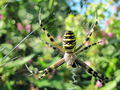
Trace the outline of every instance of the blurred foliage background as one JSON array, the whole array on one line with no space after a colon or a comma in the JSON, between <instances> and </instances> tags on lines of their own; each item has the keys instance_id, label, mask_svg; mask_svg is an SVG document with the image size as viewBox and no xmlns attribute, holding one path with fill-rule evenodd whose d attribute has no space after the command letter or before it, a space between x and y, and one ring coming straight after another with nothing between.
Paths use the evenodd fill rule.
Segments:
<instances>
[{"instance_id":1,"label":"blurred foliage background","mask_svg":"<svg viewBox=\"0 0 120 90\"><path fill-rule=\"evenodd\" d=\"M120 90L120 61L119 63L120 57L120 48L119 50L120 42L120 1L118 0L59 0L1 0L0 3L0 90L59 90ZM87 44L88 45L99 40L103 40L101 44L93 47L86 51L82 53L80 53L78 57L83 61L91 66L95 70L110 78L111 80L103 86L93 77L80 68L75 69L69 68L65 65L60 67L50 75L45 78L41 80L36 79L34 76L29 76L30 72L26 69L25 64L27 64L31 70L35 71L36 70L42 70L58 60L63 56L57 51L54 51L53 49L46 45L44 41L47 41L52 44L46 36L44 32L40 28L39 24L39 20L40 8L41 10L41 16L42 22L50 34L54 36L58 44L62 46L62 37L66 30L71 30L75 33L77 41L77 46L79 46L85 38L90 30L91 26L95 23L97 17L98 19L98 24L95 31L90 40ZM30 36L26 36L31 32L34 32ZM73 76L75 76L77 80L73 80Z\"/></svg>"}]
</instances>

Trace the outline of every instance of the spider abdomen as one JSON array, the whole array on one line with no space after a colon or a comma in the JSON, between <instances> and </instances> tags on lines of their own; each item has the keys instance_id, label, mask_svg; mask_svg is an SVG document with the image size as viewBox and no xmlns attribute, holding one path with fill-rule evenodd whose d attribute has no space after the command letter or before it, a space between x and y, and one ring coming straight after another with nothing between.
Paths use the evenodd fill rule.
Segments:
<instances>
[{"instance_id":1,"label":"spider abdomen","mask_svg":"<svg viewBox=\"0 0 120 90\"><path fill-rule=\"evenodd\" d=\"M65 33L63 39L63 47L65 50L65 52L69 53L74 51L74 48L76 44L76 39L74 33L72 31L68 31L66 32Z\"/></svg>"}]
</instances>

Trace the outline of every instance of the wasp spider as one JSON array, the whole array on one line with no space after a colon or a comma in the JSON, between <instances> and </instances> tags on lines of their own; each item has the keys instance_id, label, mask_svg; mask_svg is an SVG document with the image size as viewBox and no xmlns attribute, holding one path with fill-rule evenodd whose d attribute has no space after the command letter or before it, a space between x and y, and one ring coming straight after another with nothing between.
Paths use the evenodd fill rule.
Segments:
<instances>
[{"instance_id":1,"label":"wasp spider","mask_svg":"<svg viewBox=\"0 0 120 90\"><path fill-rule=\"evenodd\" d=\"M97 20L96 22L93 26L90 32L87 37L83 42L78 48L74 47L76 46L76 39L74 33L71 31L66 31L63 37L63 48L57 44L52 35L50 35L48 31L47 31L43 25L44 24L40 24L40 26L42 30L43 31L44 31L47 36L54 45L55 46L50 45L47 41L46 44L47 44L54 49L57 49L64 55L62 59L58 60L58 61L47 68L41 71L38 71L36 74L39 78L40 79L44 77L48 74L55 70L60 66L65 63L68 63L66 64L74 68L75 67L80 66L86 70L86 71L97 79L102 83L104 84L107 80L108 82L108 78L99 73L95 71L90 67L83 62L78 58L77 57L77 56L79 53L84 51L85 50L89 49L91 47L96 45L100 43L100 41L89 45L84 47L85 48L81 48L87 43L85 42L89 41L90 37L94 31L94 27L95 28L97 24Z\"/></svg>"}]
</instances>

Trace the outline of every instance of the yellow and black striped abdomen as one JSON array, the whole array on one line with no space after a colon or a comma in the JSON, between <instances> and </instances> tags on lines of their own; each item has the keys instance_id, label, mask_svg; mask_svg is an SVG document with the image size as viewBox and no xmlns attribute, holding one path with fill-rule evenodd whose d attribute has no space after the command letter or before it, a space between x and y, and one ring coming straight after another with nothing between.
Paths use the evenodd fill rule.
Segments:
<instances>
[{"instance_id":1,"label":"yellow and black striped abdomen","mask_svg":"<svg viewBox=\"0 0 120 90\"><path fill-rule=\"evenodd\" d=\"M65 52L69 52L67 53L72 52L74 51L74 48L76 44L76 39L74 33L72 31L69 31L65 32L63 39L63 47L65 50Z\"/></svg>"}]
</instances>

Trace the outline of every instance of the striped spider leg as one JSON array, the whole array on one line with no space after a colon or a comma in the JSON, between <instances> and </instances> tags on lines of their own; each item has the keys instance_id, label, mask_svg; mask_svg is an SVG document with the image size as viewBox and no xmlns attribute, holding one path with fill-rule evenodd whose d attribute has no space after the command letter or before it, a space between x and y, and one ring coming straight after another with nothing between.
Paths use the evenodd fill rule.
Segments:
<instances>
[{"instance_id":1,"label":"striped spider leg","mask_svg":"<svg viewBox=\"0 0 120 90\"><path fill-rule=\"evenodd\" d=\"M43 32L45 32L45 33L49 39L60 51L64 53L64 49L60 46L58 45L56 41L55 41L53 36L49 34L49 33L45 28L41 22L40 26Z\"/></svg>"},{"instance_id":2,"label":"striped spider leg","mask_svg":"<svg viewBox=\"0 0 120 90\"><path fill-rule=\"evenodd\" d=\"M36 78L39 79L41 79L54 71L60 66L65 63L64 58L63 58L59 60L58 61L51 65L47 68L43 70L35 72L34 72L28 68L30 67L27 66L27 64L25 64L26 67L31 74L32 75Z\"/></svg>"},{"instance_id":3,"label":"striped spider leg","mask_svg":"<svg viewBox=\"0 0 120 90\"><path fill-rule=\"evenodd\" d=\"M86 43L87 42L89 41L91 36L93 35L91 34L95 31L95 27L96 27L98 23L97 19L96 21L92 26L90 32L87 36L87 37L79 47L75 49L75 52L79 51Z\"/></svg>"},{"instance_id":4,"label":"striped spider leg","mask_svg":"<svg viewBox=\"0 0 120 90\"><path fill-rule=\"evenodd\" d=\"M75 63L80 66L84 69L90 74L96 78L98 80L104 85L105 83L109 81L109 79L100 73L97 72L90 67L86 64L85 63L78 59L76 59Z\"/></svg>"},{"instance_id":5,"label":"striped spider leg","mask_svg":"<svg viewBox=\"0 0 120 90\"><path fill-rule=\"evenodd\" d=\"M39 24L43 32L45 32L45 33L49 39L60 51L60 52L64 53L64 49L60 46L58 45L56 41L55 41L53 36L48 32L42 23L41 16L41 10L40 8L39 15Z\"/></svg>"},{"instance_id":6,"label":"striped spider leg","mask_svg":"<svg viewBox=\"0 0 120 90\"><path fill-rule=\"evenodd\" d=\"M93 43L79 50L75 52L76 54L77 55L82 52L92 47L93 46L94 46L101 43L103 41L100 41Z\"/></svg>"},{"instance_id":7,"label":"striped spider leg","mask_svg":"<svg viewBox=\"0 0 120 90\"><path fill-rule=\"evenodd\" d=\"M56 67L57 68L63 64L64 64L64 58L63 58L59 60L58 61L47 68L42 71L39 71L39 74L42 74L39 76L39 80L40 79L44 77L48 74L54 71L55 69L56 71Z\"/></svg>"}]
</instances>

